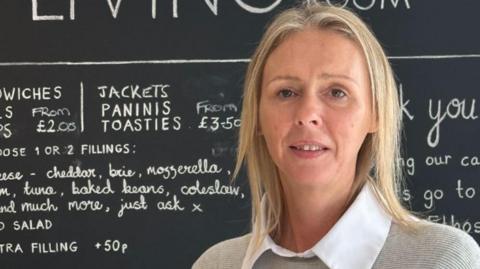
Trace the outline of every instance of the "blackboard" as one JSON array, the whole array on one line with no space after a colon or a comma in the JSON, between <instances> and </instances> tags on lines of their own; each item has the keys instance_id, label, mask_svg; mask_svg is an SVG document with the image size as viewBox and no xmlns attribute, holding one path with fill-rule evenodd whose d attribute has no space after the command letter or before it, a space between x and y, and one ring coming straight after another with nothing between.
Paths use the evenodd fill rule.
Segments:
<instances>
[{"instance_id":1,"label":"blackboard","mask_svg":"<svg viewBox=\"0 0 480 269\"><path fill-rule=\"evenodd\" d=\"M248 59L259 39L266 24L274 14L292 5L294 1L270 0L133 1L129 0L23 0L0 3L0 200L0 260L3 268L188 268L205 249L216 242L249 232L249 189L242 174L233 185L229 183L235 154L243 78ZM453 225L470 233L476 240L480 240L480 214L477 208L480 197L480 143L478 71L480 67L480 38L475 33L479 20L480 2L471 0L456 4L448 1L385 0L331 0L356 11L369 23L388 53L396 74L402 101L405 129L405 151L402 160L407 176L407 186L401 197L432 221Z\"/></svg>"}]
</instances>

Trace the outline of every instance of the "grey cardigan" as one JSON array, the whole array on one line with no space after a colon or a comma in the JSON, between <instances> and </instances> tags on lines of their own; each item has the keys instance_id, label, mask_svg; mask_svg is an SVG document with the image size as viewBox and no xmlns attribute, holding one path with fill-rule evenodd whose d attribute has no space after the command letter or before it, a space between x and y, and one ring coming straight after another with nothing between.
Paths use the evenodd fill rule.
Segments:
<instances>
[{"instance_id":1,"label":"grey cardigan","mask_svg":"<svg viewBox=\"0 0 480 269\"><path fill-rule=\"evenodd\" d=\"M390 230L386 241L372 268L375 269L387 268L396 269L431 269L480 269L480 248L473 238L466 233L453 227L439 224L429 223L421 227L414 233L402 230L399 226L392 222ZM243 236L221 242L213 246L203 253L193 265L192 269L240 269L252 234L248 234ZM295 268L303 268L301 264L296 264ZM354 255L354 253L344 253L347 255ZM327 268L323 266L318 268Z\"/></svg>"}]
</instances>

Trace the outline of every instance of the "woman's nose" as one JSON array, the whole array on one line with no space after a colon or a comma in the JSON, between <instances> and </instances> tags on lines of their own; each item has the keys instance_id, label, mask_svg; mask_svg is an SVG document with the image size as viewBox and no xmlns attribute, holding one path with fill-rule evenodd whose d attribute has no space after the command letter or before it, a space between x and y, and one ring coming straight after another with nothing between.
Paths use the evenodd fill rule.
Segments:
<instances>
[{"instance_id":1,"label":"woman's nose","mask_svg":"<svg viewBox=\"0 0 480 269\"><path fill-rule=\"evenodd\" d=\"M322 123L321 112L321 108L318 100L314 100L317 98L307 97L303 97L306 99L298 104L296 116L296 124L300 126L318 126Z\"/></svg>"}]
</instances>

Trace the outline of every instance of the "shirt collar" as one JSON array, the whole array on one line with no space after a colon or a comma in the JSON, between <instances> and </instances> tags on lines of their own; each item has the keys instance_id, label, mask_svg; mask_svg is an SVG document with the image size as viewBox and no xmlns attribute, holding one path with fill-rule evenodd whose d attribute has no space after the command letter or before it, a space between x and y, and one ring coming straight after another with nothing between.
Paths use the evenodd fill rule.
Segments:
<instances>
[{"instance_id":1,"label":"shirt collar","mask_svg":"<svg viewBox=\"0 0 480 269\"><path fill-rule=\"evenodd\" d=\"M364 186L352 204L326 235L310 249L300 253L296 253L286 249L278 245L268 236L264 238L258 250L252 253L247 249L247 256L243 259L242 269L251 269L260 256L267 250L272 250L275 254L286 257L302 257L306 258L316 256L320 258L329 268L336 269L345 269L350 268L367 269L371 268L383 247L389 232L392 220L391 216L387 214L379 203L369 183ZM262 200L262 210L264 210L266 200L264 196Z\"/></svg>"}]
</instances>

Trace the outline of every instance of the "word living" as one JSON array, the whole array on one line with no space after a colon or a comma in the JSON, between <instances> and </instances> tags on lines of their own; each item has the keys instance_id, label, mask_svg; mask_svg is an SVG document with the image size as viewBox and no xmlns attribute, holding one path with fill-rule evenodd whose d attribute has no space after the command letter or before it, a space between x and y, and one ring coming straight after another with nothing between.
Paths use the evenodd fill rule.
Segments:
<instances>
[{"instance_id":1,"label":"word living","mask_svg":"<svg viewBox=\"0 0 480 269\"><path fill-rule=\"evenodd\" d=\"M272 0L273 3L265 7L254 6L246 3L242 0L235 0L236 4L247 12L260 14L269 12L279 5L283 0ZM64 15L39 15L38 0L32 0L32 21L60 21L64 20ZM106 0L109 10L113 19L117 19L122 4L122 0ZM218 15L218 0L203 0L207 8L216 16ZM71 20L76 20L76 0L64 0L68 3L69 1L69 14L68 18ZM171 0L172 12L172 18L179 18L178 7L178 0ZM156 20L157 14L157 0L151 0L151 18ZM166 3L168 1L161 1L162 3ZM252 3L252 0L247 2Z\"/></svg>"}]
</instances>

